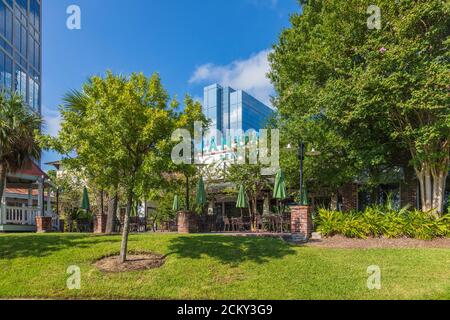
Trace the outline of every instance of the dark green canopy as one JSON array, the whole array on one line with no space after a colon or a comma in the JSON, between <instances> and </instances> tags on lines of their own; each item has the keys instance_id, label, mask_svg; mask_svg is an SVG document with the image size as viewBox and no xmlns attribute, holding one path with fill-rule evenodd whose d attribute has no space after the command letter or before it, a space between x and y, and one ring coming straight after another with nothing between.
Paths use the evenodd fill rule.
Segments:
<instances>
[{"instance_id":1,"label":"dark green canopy","mask_svg":"<svg viewBox=\"0 0 450 320\"><path fill-rule=\"evenodd\" d=\"M202 206L204 206L207 202L207 198L203 177L200 177L197 190L196 201L197 205Z\"/></svg>"},{"instance_id":2,"label":"dark green canopy","mask_svg":"<svg viewBox=\"0 0 450 320\"><path fill-rule=\"evenodd\" d=\"M247 208L247 199L244 186L242 185L241 184L237 200L236 207L237 208Z\"/></svg>"},{"instance_id":3,"label":"dark green canopy","mask_svg":"<svg viewBox=\"0 0 450 320\"><path fill-rule=\"evenodd\" d=\"M90 203L89 198L88 191L86 187L84 187L82 201L81 205L81 209L88 211L90 210Z\"/></svg>"},{"instance_id":4,"label":"dark green canopy","mask_svg":"<svg viewBox=\"0 0 450 320\"><path fill-rule=\"evenodd\" d=\"M284 200L287 198L286 187L285 179L284 174L281 169L277 172L277 174L275 180L275 184L274 189L273 198L279 200Z\"/></svg>"}]
</instances>

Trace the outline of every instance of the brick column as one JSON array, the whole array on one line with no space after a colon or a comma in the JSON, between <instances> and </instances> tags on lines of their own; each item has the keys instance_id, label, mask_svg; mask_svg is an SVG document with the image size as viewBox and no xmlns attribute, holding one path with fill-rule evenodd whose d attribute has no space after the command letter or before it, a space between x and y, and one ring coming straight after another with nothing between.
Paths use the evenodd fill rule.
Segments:
<instances>
[{"instance_id":1,"label":"brick column","mask_svg":"<svg viewBox=\"0 0 450 320\"><path fill-rule=\"evenodd\" d=\"M37 233L47 233L52 231L52 218L50 217L37 216L36 219L36 223Z\"/></svg>"},{"instance_id":2,"label":"brick column","mask_svg":"<svg viewBox=\"0 0 450 320\"><path fill-rule=\"evenodd\" d=\"M107 219L107 215L103 214L101 214L95 216L94 229L94 233L97 234L101 234L106 233L106 227Z\"/></svg>"},{"instance_id":3,"label":"brick column","mask_svg":"<svg viewBox=\"0 0 450 320\"><path fill-rule=\"evenodd\" d=\"M299 206L291 206L291 231L292 235L300 240L307 241L311 237L313 225L312 223L311 206Z\"/></svg>"},{"instance_id":4,"label":"brick column","mask_svg":"<svg viewBox=\"0 0 450 320\"><path fill-rule=\"evenodd\" d=\"M198 231L198 221L197 217L194 213L188 212L179 212L178 215L178 233L186 233L184 234L193 233L197 233Z\"/></svg>"}]
</instances>

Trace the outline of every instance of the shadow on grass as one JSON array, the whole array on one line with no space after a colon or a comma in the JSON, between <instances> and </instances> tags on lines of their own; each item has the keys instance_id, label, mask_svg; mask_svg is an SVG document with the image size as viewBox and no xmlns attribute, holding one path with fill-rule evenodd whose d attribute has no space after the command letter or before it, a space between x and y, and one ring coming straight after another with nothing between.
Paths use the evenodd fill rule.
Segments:
<instances>
[{"instance_id":1,"label":"shadow on grass","mask_svg":"<svg viewBox=\"0 0 450 320\"><path fill-rule=\"evenodd\" d=\"M44 257L54 253L57 251L74 248L80 249L87 248L91 248L96 245L108 243L116 243L120 245L120 240L108 238L103 236L96 236L88 234L56 234L36 235L14 235L0 236L0 259L9 259L27 257Z\"/></svg>"},{"instance_id":2,"label":"shadow on grass","mask_svg":"<svg viewBox=\"0 0 450 320\"><path fill-rule=\"evenodd\" d=\"M222 263L233 265L237 265L249 261L261 264L268 262L272 259L279 259L292 254L296 253L290 245L279 239L256 237L242 237L214 235L206 235L204 236L182 236L172 239L169 245L170 255L175 254L183 258L199 259L205 256L218 260Z\"/></svg>"}]
</instances>

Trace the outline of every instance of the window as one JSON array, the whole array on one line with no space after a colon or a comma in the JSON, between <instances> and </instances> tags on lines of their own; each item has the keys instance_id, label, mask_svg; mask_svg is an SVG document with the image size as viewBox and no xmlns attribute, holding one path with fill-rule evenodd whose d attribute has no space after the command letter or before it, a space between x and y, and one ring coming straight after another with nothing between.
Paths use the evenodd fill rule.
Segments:
<instances>
[{"instance_id":1,"label":"window","mask_svg":"<svg viewBox=\"0 0 450 320\"><path fill-rule=\"evenodd\" d=\"M40 26L40 6L37 0L30 0L30 20L33 25L39 30Z\"/></svg>"},{"instance_id":2,"label":"window","mask_svg":"<svg viewBox=\"0 0 450 320\"><path fill-rule=\"evenodd\" d=\"M37 77L29 77L28 101L30 108L35 111L38 111L39 107L39 78Z\"/></svg>"},{"instance_id":3,"label":"window","mask_svg":"<svg viewBox=\"0 0 450 320\"><path fill-rule=\"evenodd\" d=\"M27 57L28 61L31 65L35 66L35 64L34 57L35 59L34 51L34 47L35 43L33 38L32 37L30 33L28 36L28 48Z\"/></svg>"},{"instance_id":4,"label":"window","mask_svg":"<svg viewBox=\"0 0 450 320\"><path fill-rule=\"evenodd\" d=\"M5 56L5 87L10 90L12 89L12 85L13 65L12 59L7 56Z\"/></svg>"},{"instance_id":5,"label":"window","mask_svg":"<svg viewBox=\"0 0 450 320\"><path fill-rule=\"evenodd\" d=\"M5 37L8 41L12 43L12 32L13 16L12 12L10 9L6 8L5 15L5 34L4 32Z\"/></svg>"},{"instance_id":6,"label":"window","mask_svg":"<svg viewBox=\"0 0 450 320\"><path fill-rule=\"evenodd\" d=\"M5 84L5 55L0 49L0 89L3 89Z\"/></svg>"},{"instance_id":7,"label":"window","mask_svg":"<svg viewBox=\"0 0 450 320\"><path fill-rule=\"evenodd\" d=\"M5 36L6 27L5 23L6 19L5 17L6 13L6 7L4 3L0 0L0 34L4 36Z\"/></svg>"},{"instance_id":8,"label":"window","mask_svg":"<svg viewBox=\"0 0 450 320\"><path fill-rule=\"evenodd\" d=\"M27 90L26 86L27 82L27 76L20 66L16 64L15 69L16 67L15 76L15 83L14 90L19 94L26 100Z\"/></svg>"},{"instance_id":9,"label":"window","mask_svg":"<svg viewBox=\"0 0 450 320\"><path fill-rule=\"evenodd\" d=\"M34 66L38 71L40 67L40 47L38 43L38 42L35 41L34 50Z\"/></svg>"},{"instance_id":10,"label":"window","mask_svg":"<svg viewBox=\"0 0 450 320\"><path fill-rule=\"evenodd\" d=\"M24 13L27 13L27 0L16 0L16 3L18 7L22 10L23 10Z\"/></svg>"}]
</instances>

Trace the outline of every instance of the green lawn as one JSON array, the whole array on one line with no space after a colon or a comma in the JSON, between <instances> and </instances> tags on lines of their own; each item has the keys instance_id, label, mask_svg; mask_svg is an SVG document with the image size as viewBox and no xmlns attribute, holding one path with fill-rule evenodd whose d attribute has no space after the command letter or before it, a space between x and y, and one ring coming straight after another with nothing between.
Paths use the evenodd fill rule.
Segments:
<instances>
[{"instance_id":1,"label":"green lawn","mask_svg":"<svg viewBox=\"0 0 450 320\"><path fill-rule=\"evenodd\" d=\"M120 245L120 236L75 235L71 234L23 235L0 235L0 298L115 298L148 299L417 299L450 299L450 249L380 249L362 250L309 248L291 246L278 239L231 237L213 235L202 235L184 236L172 234L134 235L130 237L130 249L167 254L166 264L159 269L119 274L103 274L92 265L98 258L118 252ZM77 291L66 289L66 269L71 265L78 265L82 272L82 289ZM366 288L367 275L366 270L369 265L379 265L382 270L382 289L371 291Z\"/></svg>"}]
</instances>

